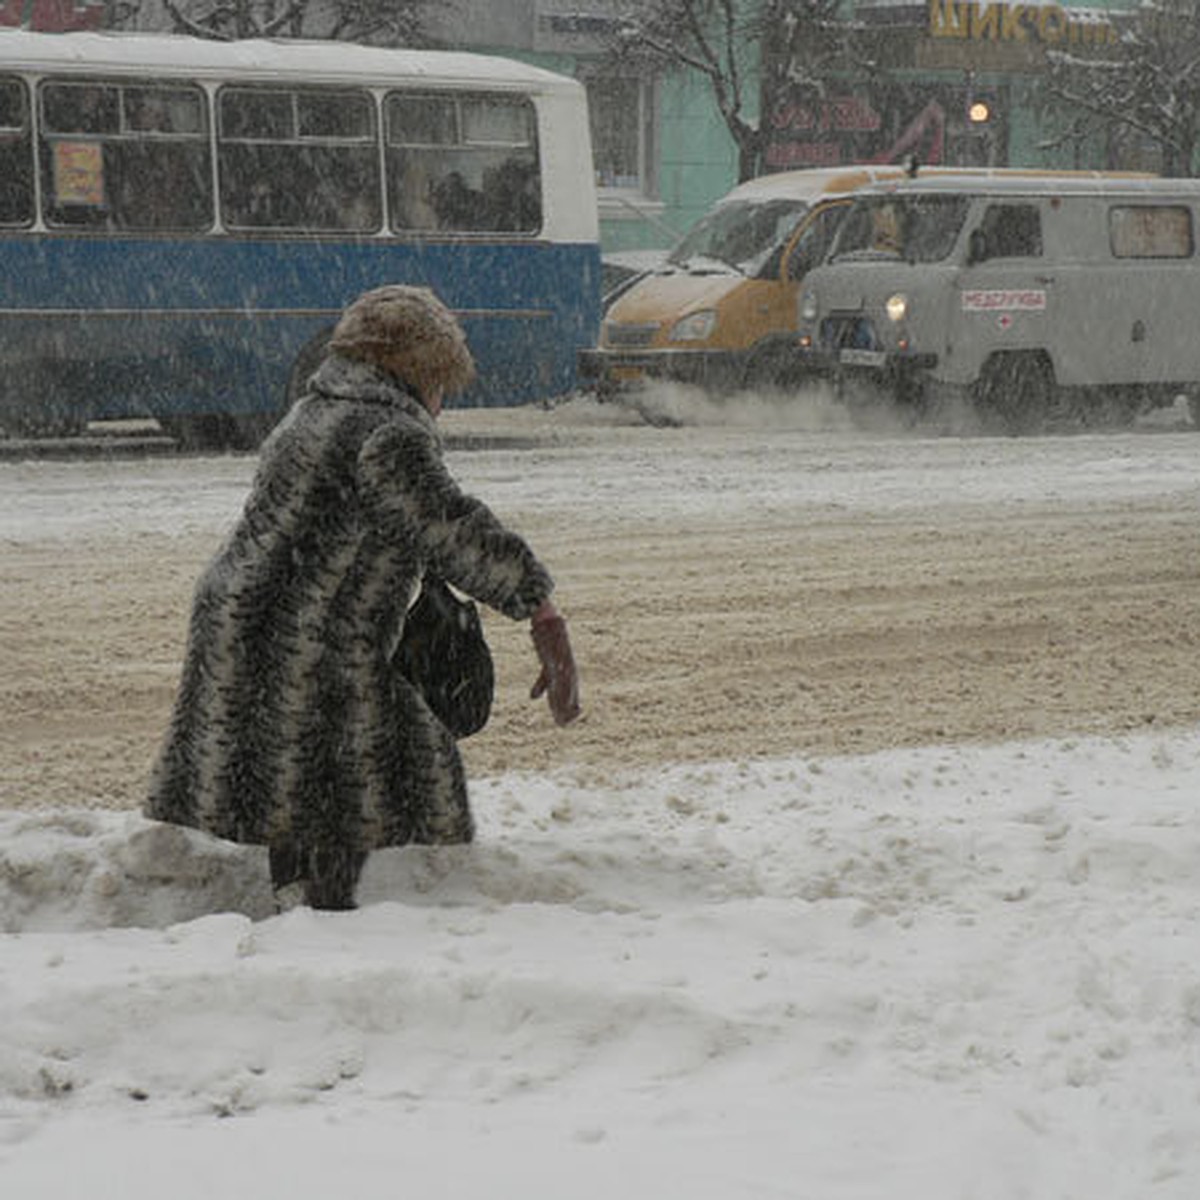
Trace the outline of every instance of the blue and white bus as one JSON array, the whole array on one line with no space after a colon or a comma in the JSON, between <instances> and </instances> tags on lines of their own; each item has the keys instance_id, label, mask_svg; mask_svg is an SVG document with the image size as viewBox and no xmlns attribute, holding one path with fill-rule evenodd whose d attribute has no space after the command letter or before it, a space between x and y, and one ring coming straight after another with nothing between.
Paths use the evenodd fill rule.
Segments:
<instances>
[{"instance_id":1,"label":"blue and white bus","mask_svg":"<svg viewBox=\"0 0 1200 1200\"><path fill-rule=\"evenodd\" d=\"M585 94L577 82L512 60L475 54L381 49L344 43L281 41L215 42L176 36L0 32L0 425L10 432L69 431L97 418L152 417L189 444L253 445L282 414L319 359L327 333L345 304L368 287L399 282L430 285L461 318L479 367L479 381L460 404L505 405L550 398L573 389L576 352L594 344L599 321L600 272L595 195Z\"/></svg>"}]
</instances>

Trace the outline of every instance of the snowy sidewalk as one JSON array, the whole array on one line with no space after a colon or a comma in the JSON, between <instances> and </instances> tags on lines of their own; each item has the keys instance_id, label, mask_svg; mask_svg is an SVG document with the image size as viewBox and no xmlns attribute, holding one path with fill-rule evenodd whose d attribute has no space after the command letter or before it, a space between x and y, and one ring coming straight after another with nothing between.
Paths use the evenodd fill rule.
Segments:
<instances>
[{"instance_id":1,"label":"snowy sidewalk","mask_svg":"<svg viewBox=\"0 0 1200 1200\"><path fill-rule=\"evenodd\" d=\"M0 815L0 1187L6 1197L147 1200L428 1196L591 1200L619 1195L705 1200L766 1196L840 1200L1192 1200L1200 1191L1200 738L1188 733L665 769L586 789L541 776L507 775L474 783L481 838L471 849L388 851L370 860L357 913L270 912L262 854L112 813Z\"/></svg>"}]
</instances>

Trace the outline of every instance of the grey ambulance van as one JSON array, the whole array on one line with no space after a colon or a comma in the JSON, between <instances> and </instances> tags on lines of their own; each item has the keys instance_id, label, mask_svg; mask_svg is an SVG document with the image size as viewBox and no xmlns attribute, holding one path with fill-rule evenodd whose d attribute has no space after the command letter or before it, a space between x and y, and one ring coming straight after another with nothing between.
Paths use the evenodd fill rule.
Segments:
<instances>
[{"instance_id":1,"label":"grey ambulance van","mask_svg":"<svg viewBox=\"0 0 1200 1200\"><path fill-rule=\"evenodd\" d=\"M1012 433L1031 432L1063 416L1089 423L1130 422L1139 412L1187 397L1193 422L1200 426L1200 260L1197 256L1200 181L1084 172L998 175L975 179L916 176L863 189L855 199L825 262L807 275L799 303L797 343L803 361L832 373L845 396L881 395L912 413L951 397L971 404L988 426Z\"/></svg>"}]
</instances>

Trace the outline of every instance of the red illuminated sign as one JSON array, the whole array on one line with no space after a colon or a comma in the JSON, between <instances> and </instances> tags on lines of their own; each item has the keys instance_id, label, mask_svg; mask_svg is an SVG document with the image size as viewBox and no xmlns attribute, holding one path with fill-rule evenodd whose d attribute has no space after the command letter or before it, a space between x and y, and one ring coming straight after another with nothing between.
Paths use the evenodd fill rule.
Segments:
<instances>
[{"instance_id":1,"label":"red illuminated sign","mask_svg":"<svg viewBox=\"0 0 1200 1200\"><path fill-rule=\"evenodd\" d=\"M104 0L0 0L0 26L18 27L41 32L61 32L99 28L104 14Z\"/></svg>"}]
</instances>

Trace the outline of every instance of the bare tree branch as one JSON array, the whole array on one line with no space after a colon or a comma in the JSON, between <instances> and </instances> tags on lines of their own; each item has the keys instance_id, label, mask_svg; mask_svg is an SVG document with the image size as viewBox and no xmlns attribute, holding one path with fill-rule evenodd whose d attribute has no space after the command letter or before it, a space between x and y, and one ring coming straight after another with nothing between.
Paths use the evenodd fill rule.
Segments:
<instances>
[{"instance_id":1,"label":"bare tree branch","mask_svg":"<svg viewBox=\"0 0 1200 1200\"><path fill-rule=\"evenodd\" d=\"M840 17L840 0L765 0L757 6L730 0L633 0L622 7L617 32L608 45L610 62L619 69L694 70L708 82L718 111L738 149L740 179L758 174L769 135L768 117L785 100L801 90L818 91L839 71L854 73L860 27ZM746 95L745 75L750 66L757 68L759 85L757 97Z\"/></svg>"},{"instance_id":2,"label":"bare tree branch","mask_svg":"<svg viewBox=\"0 0 1200 1200\"><path fill-rule=\"evenodd\" d=\"M1093 53L1050 51L1047 55L1047 71L1040 89L1043 107L1066 118L1066 128L1051 144L1096 133L1130 130L1157 145L1162 155L1164 173L1189 175L1195 171L1200 128L1200 4L1195 0L1154 0L1124 16L1117 45Z\"/></svg>"},{"instance_id":3,"label":"bare tree branch","mask_svg":"<svg viewBox=\"0 0 1200 1200\"><path fill-rule=\"evenodd\" d=\"M426 15L436 7L445 8L444 0L161 0L174 31L212 40L231 40L254 37L302 36L408 46L432 45L426 26ZM134 23L142 5L140 0L114 0L110 25Z\"/></svg>"},{"instance_id":4,"label":"bare tree branch","mask_svg":"<svg viewBox=\"0 0 1200 1200\"><path fill-rule=\"evenodd\" d=\"M174 23L174 31L209 40L231 40L230 36L219 32L215 26L208 21L202 22L194 21L178 8L174 0L163 0L164 7Z\"/></svg>"}]
</instances>

